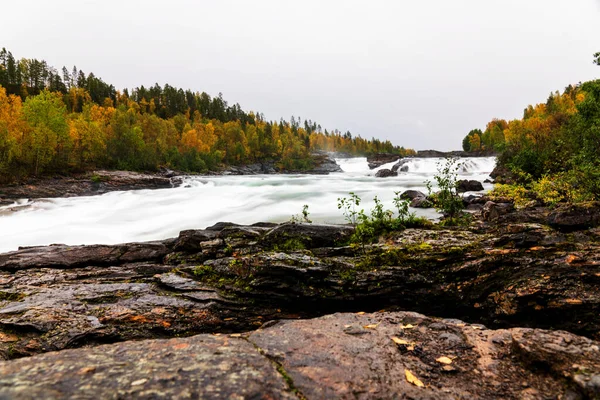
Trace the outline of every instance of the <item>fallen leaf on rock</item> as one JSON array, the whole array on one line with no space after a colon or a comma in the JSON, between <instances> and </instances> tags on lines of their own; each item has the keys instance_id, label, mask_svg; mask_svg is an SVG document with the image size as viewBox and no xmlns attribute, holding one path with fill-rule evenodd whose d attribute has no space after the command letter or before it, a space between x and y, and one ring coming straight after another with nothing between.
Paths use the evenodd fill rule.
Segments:
<instances>
[{"instance_id":1,"label":"fallen leaf on rock","mask_svg":"<svg viewBox=\"0 0 600 400\"><path fill-rule=\"evenodd\" d=\"M148 381L148 379L144 378L137 380L131 383L131 386L137 386L142 385Z\"/></svg>"},{"instance_id":2,"label":"fallen leaf on rock","mask_svg":"<svg viewBox=\"0 0 600 400\"><path fill-rule=\"evenodd\" d=\"M411 324L406 324L408 325L400 325L400 329L412 329L415 327Z\"/></svg>"},{"instance_id":3,"label":"fallen leaf on rock","mask_svg":"<svg viewBox=\"0 0 600 400\"><path fill-rule=\"evenodd\" d=\"M452 364L453 361L449 357L443 356L438 358L437 357L436 361L443 364L448 364L446 365Z\"/></svg>"},{"instance_id":4,"label":"fallen leaf on rock","mask_svg":"<svg viewBox=\"0 0 600 400\"><path fill-rule=\"evenodd\" d=\"M517 251L519 251L515 249L493 249L489 250L486 250L485 252L490 255L495 255L499 254L501 255L513 253Z\"/></svg>"},{"instance_id":5,"label":"fallen leaf on rock","mask_svg":"<svg viewBox=\"0 0 600 400\"><path fill-rule=\"evenodd\" d=\"M13 334L9 334L0 332L0 342L4 343L11 342L15 342L19 340L18 336L17 336Z\"/></svg>"},{"instance_id":6,"label":"fallen leaf on rock","mask_svg":"<svg viewBox=\"0 0 600 400\"><path fill-rule=\"evenodd\" d=\"M230 337L237 338L242 337L242 335L238 333L233 333L235 334L230 334Z\"/></svg>"},{"instance_id":7,"label":"fallen leaf on rock","mask_svg":"<svg viewBox=\"0 0 600 400\"><path fill-rule=\"evenodd\" d=\"M83 367L76 373L79 375L84 375L90 373L92 373L96 371L96 367Z\"/></svg>"},{"instance_id":8,"label":"fallen leaf on rock","mask_svg":"<svg viewBox=\"0 0 600 400\"><path fill-rule=\"evenodd\" d=\"M456 368L453 367L449 365L444 365L442 368L443 371L447 372L451 372L456 371Z\"/></svg>"},{"instance_id":9,"label":"fallen leaf on rock","mask_svg":"<svg viewBox=\"0 0 600 400\"><path fill-rule=\"evenodd\" d=\"M413 384L418 387L424 387L424 386L423 382L418 379L412 372L407 369L405 369L405 375L407 382Z\"/></svg>"},{"instance_id":10,"label":"fallen leaf on rock","mask_svg":"<svg viewBox=\"0 0 600 400\"><path fill-rule=\"evenodd\" d=\"M578 257L574 255L568 255L565 260L568 264L570 264L575 261L579 260L579 257Z\"/></svg>"},{"instance_id":11,"label":"fallen leaf on rock","mask_svg":"<svg viewBox=\"0 0 600 400\"><path fill-rule=\"evenodd\" d=\"M565 302L569 304L581 304L583 303L582 300L578 299L566 299Z\"/></svg>"},{"instance_id":12,"label":"fallen leaf on rock","mask_svg":"<svg viewBox=\"0 0 600 400\"><path fill-rule=\"evenodd\" d=\"M362 311L360 312L355 313L358 315L363 315L366 313Z\"/></svg>"},{"instance_id":13,"label":"fallen leaf on rock","mask_svg":"<svg viewBox=\"0 0 600 400\"><path fill-rule=\"evenodd\" d=\"M410 343L408 341L401 339L397 337L392 337L392 341L393 340L395 344L400 345L409 345Z\"/></svg>"},{"instance_id":14,"label":"fallen leaf on rock","mask_svg":"<svg viewBox=\"0 0 600 400\"><path fill-rule=\"evenodd\" d=\"M371 324L363 326L363 328L368 329L376 329L378 325L379 324Z\"/></svg>"}]
</instances>

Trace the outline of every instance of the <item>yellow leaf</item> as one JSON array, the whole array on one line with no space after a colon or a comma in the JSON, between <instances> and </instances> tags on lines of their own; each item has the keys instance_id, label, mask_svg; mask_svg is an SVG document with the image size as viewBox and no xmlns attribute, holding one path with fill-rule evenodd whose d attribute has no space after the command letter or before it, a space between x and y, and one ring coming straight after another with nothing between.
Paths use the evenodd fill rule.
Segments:
<instances>
[{"instance_id":1,"label":"yellow leaf","mask_svg":"<svg viewBox=\"0 0 600 400\"><path fill-rule=\"evenodd\" d=\"M366 313L362 311L360 312L355 313L358 315L363 315Z\"/></svg>"},{"instance_id":2,"label":"yellow leaf","mask_svg":"<svg viewBox=\"0 0 600 400\"><path fill-rule=\"evenodd\" d=\"M398 345L408 345L409 343L408 341L401 339L397 337L392 337L392 340Z\"/></svg>"},{"instance_id":3,"label":"yellow leaf","mask_svg":"<svg viewBox=\"0 0 600 400\"><path fill-rule=\"evenodd\" d=\"M450 357L443 356L438 358L437 357L436 361L443 364L448 364L446 365L452 364L452 359L448 358Z\"/></svg>"},{"instance_id":4,"label":"yellow leaf","mask_svg":"<svg viewBox=\"0 0 600 400\"><path fill-rule=\"evenodd\" d=\"M578 299L566 299L565 302L569 304L582 304L582 300Z\"/></svg>"},{"instance_id":5,"label":"yellow leaf","mask_svg":"<svg viewBox=\"0 0 600 400\"><path fill-rule=\"evenodd\" d=\"M406 324L408 325L400 325L400 329L412 329L415 327L411 324Z\"/></svg>"},{"instance_id":6,"label":"yellow leaf","mask_svg":"<svg viewBox=\"0 0 600 400\"><path fill-rule=\"evenodd\" d=\"M364 328L367 329L376 329L378 325L379 324L371 324L369 325L365 325Z\"/></svg>"},{"instance_id":7,"label":"yellow leaf","mask_svg":"<svg viewBox=\"0 0 600 400\"><path fill-rule=\"evenodd\" d=\"M412 372L407 369L405 369L405 375L407 382L413 384L418 387L424 387L424 385Z\"/></svg>"},{"instance_id":8,"label":"yellow leaf","mask_svg":"<svg viewBox=\"0 0 600 400\"><path fill-rule=\"evenodd\" d=\"M242 337L242 335L238 333L234 333L236 334L231 334L228 336L236 338Z\"/></svg>"}]
</instances>

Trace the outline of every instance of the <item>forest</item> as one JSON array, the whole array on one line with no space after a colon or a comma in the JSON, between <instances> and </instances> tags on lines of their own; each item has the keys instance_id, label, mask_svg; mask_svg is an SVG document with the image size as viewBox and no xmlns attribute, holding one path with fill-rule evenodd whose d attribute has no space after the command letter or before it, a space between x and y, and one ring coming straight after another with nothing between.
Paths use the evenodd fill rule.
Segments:
<instances>
[{"instance_id":1,"label":"forest","mask_svg":"<svg viewBox=\"0 0 600 400\"><path fill-rule=\"evenodd\" d=\"M485 131L478 129L471 130L464 138L462 144L465 151L493 150L498 152L498 167L506 170L510 176L510 181L515 185L507 191L518 192L530 191L545 202L551 204L563 201L576 202L600 199L600 80L595 80L565 87L563 92L552 92L544 104L530 105L524 109L523 118L510 121L495 118L487 124ZM595 53L593 62L600 66L600 53Z\"/></svg>"},{"instance_id":2,"label":"forest","mask_svg":"<svg viewBox=\"0 0 600 400\"><path fill-rule=\"evenodd\" d=\"M290 120L268 121L260 112L244 111L239 104L229 105L220 93L216 96L165 85L118 90L92 73L87 74L75 67L71 69L64 67L59 71L42 60L24 58L16 60L12 53L3 48L0 52L0 182L9 182L32 176L81 172L100 168L145 171L153 171L162 167L191 172L204 172L221 169L225 165L241 165L268 160L275 161L282 171L306 170L313 167L312 153L316 151L334 151L357 155L376 153L414 154L413 150L395 146L390 141L367 140L350 132L323 129L317 122L292 116Z\"/></svg>"}]
</instances>

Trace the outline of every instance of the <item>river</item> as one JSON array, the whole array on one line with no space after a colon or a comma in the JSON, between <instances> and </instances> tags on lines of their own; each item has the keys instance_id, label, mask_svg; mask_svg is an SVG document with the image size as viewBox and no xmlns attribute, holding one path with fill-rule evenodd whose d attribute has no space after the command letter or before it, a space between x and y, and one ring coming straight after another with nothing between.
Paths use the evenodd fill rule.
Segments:
<instances>
[{"instance_id":1,"label":"river","mask_svg":"<svg viewBox=\"0 0 600 400\"><path fill-rule=\"evenodd\" d=\"M0 253L15 250L20 246L45 245L56 243L73 245L84 244L114 244L126 242L157 240L177 236L181 230L204 228L221 221L249 224L261 221L282 222L301 212L304 204L309 206L308 211L313 222L343 223L344 219L337 207L337 199L353 191L364 200L360 207L368 211L373 207L373 196L378 196L386 208L393 209L394 192L412 189L426 192L425 181L432 179L437 170L437 163L444 161L436 158L411 159L408 164L408 171L400 173L398 177L374 178L375 171L384 168L391 168L395 161L370 171L365 158L336 159L344 172L327 175L275 175L186 177L180 187L166 189L113 192L98 196L19 201L19 211L8 212L13 206L0 207ZM485 180L494 167L495 157L462 159L463 166L459 174L459 179ZM438 216L434 210L410 209L418 214L434 219ZM486 190L491 189L492 184L484 184Z\"/></svg>"}]
</instances>

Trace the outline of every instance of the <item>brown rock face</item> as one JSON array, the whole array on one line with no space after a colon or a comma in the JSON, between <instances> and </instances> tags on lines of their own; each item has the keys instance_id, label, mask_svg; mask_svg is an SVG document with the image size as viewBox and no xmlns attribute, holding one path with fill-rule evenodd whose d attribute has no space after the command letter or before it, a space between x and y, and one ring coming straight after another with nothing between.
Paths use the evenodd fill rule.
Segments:
<instances>
[{"instance_id":1,"label":"brown rock face","mask_svg":"<svg viewBox=\"0 0 600 400\"><path fill-rule=\"evenodd\" d=\"M528 210L530 222L515 222L515 213L499 215L496 224L482 221L470 228L409 229L391 234L373 245L348 246L353 227L311 224L256 224L248 227L223 222L201 231L183 231L178 238L157 242L102 246L64 246L34 247L0 255L0 357L8 361L0 363L0 398L155 398L159 397L206 398L261 398L284 398L297 395L301 398L554 398L573 399L598 397L598 340L600 336L600 230L561 231L542 224L548 220L548 211ZM478 323L436 319L396 310L410 310ZM374 314L337 314L317 319L296 321L341 311L382 311ZM247 331L243 338L224 335ZM222 336L194 335L219 332ZM499 330L486 330L481 323Z\"/></svg>"},{"instance_id":2,"label":"brown rock face","mask_svg":"<svg viewBox=\"0 0 600 400\"><path fill-rule=\"evenodd\" d=\"M166 188L172 187L180 182L179 178L173 176L173 171L167 171L156 174L147 174L124 171L96 171L92 173L65 177L38 179L33 179L26 183L0 186L0 199L43 198L85 196L100 194L112 191Z\"/></svg>"},{"instance_id":3,"label":"brown rock face","mask_svg":"<svg viewBox=\"0 0 600 400\"><path fill-rule=\"evenodd\" d=\"M410 312L367 314L336 314L312 320L284 321L241 335L205 335L167 340L137 341L51 353L0 363L0 397L17 399L106 398L255 398L279 399L294 398L319 399L344 398L380 399L412 398L419 399L489 399L596 398L600 393L600 343L568 333L526 329L491 330L459 321L430 318Z\"/></svg>"}]
</instances>

